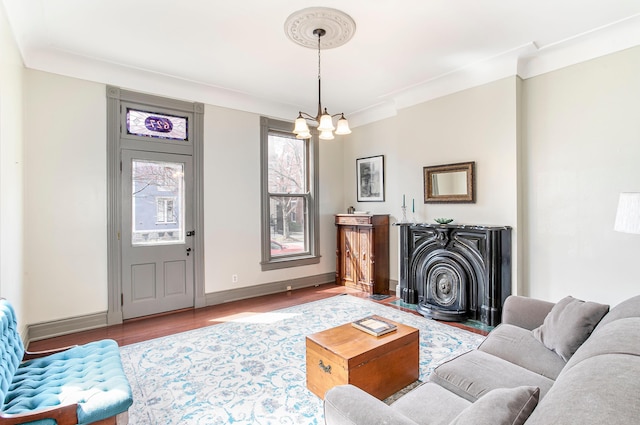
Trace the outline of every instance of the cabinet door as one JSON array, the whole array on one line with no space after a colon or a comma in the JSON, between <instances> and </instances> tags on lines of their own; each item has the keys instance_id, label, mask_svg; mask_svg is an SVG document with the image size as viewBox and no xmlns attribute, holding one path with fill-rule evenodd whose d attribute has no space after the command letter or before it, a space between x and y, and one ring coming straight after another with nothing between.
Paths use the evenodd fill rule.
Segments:
<instances>
[{"instance_id":1,"label":"cabinet door","mask_svg":"<svg viewBox=\"0 0 640 425\"><path fill-rule=\"evenodd\" d=\"M355 287L357 285L358 279L357 275L358 271L357 261L358 259L358 234L357 227L353 226L341 226L340 229L341 264L341 268L340 272L343 286L344 285Z\"/></svg>"},{"instance_id":2,"label":"cabinet door","mask_svg":"<svg viewBox=\"0 0 640 425\"><path fill-rule=\"evenodd\" d=\"M374 273L374 253L373 249L374 243L374 234L372 228L360 228L358 234L358 242L359 250L358 267L360 272L358 278L359 287L360 285L363 291L373 293Z\"/></svg>"}]
</instances>

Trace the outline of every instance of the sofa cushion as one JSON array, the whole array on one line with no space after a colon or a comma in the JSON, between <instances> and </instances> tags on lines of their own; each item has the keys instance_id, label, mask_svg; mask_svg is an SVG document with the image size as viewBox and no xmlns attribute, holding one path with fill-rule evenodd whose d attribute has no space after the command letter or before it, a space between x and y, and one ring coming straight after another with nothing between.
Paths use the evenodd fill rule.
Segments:
<instances>
[{"instance_id":1,"label":"sofa cushion","mask_svg":"<svg viewBox=\"0 0 640 425\"><path fill-rule=\"evenodd\" d=\"M569 361L560 375L564 374L577 364L589 358L605 354L626 354L640 356L640 317L631 317L616 320L602 327L598 327L589 338L576 352Z\"/></svg>"},{"instance_id":2,"label":"sofa cushion","mask_svg":"<svg viewBox=\"0 0 640 425\"><path fill-rule=\"evenodd\" d=\"M613 321L624 318L633 317L640 317L640 295L638 295L622 302L612 308L609 313L605 315L603 319L599 322L596 328L597 329Z\"/></svg>"},{"instance_id":3,"label":"sofa cushion","mask_svg":"<svg viewBox=\"0 0 640 425\"><path fill-rule=\"evenodd\" d=\"M552 386L554 381L539 374L487 353L477 350L473 350L438 366L429 377L429 381L433 382L472 402L474 402L489 391L499 388L511 388L523 386L532 386L540 388L540 398L544 396Z\"/></svg>"},{"instance_id":4,"label":"sofa cushion","mask_svg":"<svg viewBox=\"0 0 640 425\"><path fill-rule=\"evenodd\" d=\"M438 385L428 382L411 391L403 396L390 406L417 424L422 425L447 425L462 411L471 406L470 402L460 397Z\"/></svg>"},{"instance_id":5,"label":"sofa cushion","mask_svg":"<svg viewBox=\"0 0 640 425\"><path fill-rule=\"evenodd\" d=\"M542 425L557 424L568 425L637 424L640 417L640 379L640 357L635 355L617 354L605 354L585 359L559 376L551 390L540 402L525 425Z\"/></svg>"},{"instance_id":6,"label":"sofa cushion","mask_svg":"<svg viewBox=\"0 0 640 425\"><path fill-rule=\"evenodd\" d=\"M450 425L521 425L526 421L538 402L539 394L539 388L527 386L513 388L501 388L490 391L464 410L452 421Z\"/></svg>"},{"instance_id":7,"label":"sofa cushion","mask_svg":"<svg viewBox=\"0 0 640 425\"><path fill-rule=\"evenodd\" d=\"M554 352L546 347L538 340L534 337L532 331L520 327L507 324L501 324L491 332L478 349L503 359L554 380L562 370L566 363L563 359Z\"/></svg>"},{"instance_id":8,"label":"sofa cushion","mask_svg":"<svg viewBox=\"0 0 640 425\"><path fill-rule=\"evenodd\" d=\"M554 351L567 362L573 354L589 336L595 327L610 308L606 305L582 301L569 296L558 302L549 313L541 326L533 330L533 335L548 348Z\"/></svg>"}]
</instances>

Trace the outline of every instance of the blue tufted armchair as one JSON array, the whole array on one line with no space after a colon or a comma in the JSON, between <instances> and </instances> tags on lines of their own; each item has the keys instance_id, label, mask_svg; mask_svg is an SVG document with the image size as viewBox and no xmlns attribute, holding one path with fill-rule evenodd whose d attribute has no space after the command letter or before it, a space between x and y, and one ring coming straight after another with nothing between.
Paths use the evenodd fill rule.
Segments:
<instances>
[{"instance_id":1,"label":"blue tufted armchair","mask_svg":"<svg viewBox=\"0 0 640 425\"><path fill-rule=\"evenodd\" d=\"M0 425L9 425L27 423L40 425L111 424L126 422L126 413L133 402L131 389L123 370L117 343L112 340L104 340L44 353L27 353L18 332L14 309L6 299L0 299L0 394L2 398L0 413Z\"/></svg>"}]
</instances>

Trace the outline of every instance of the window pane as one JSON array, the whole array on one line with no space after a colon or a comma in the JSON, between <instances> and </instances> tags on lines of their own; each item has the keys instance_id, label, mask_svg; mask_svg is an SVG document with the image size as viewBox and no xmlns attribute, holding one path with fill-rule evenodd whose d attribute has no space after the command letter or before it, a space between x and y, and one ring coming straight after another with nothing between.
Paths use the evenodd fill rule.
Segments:
<instances>
[{"instance_id":1,"label":"window pane","mask_svg":"<svg viewBox=\"0 0 640 425\"><path fill-rule=\"evenodd\" d=\"M183 215L184 207L184 164L180 163L148 161L133 159L132 164L132 245L155 245L184 243L185 239L184 219Z\"/></svg>"},{"instance_id":2,"label":"window pane","mask_svg":"<svg viewBox=\"0 0 640 425\"><path fill-rule=\"evenodd\" d=\"M139 136L157 138L188 141L187 127L188 121L186 117L170 116L131 109L127 109L126 123L127 127L127 133Z\"/></svg>"},{"instance_id":3,"label":"window pane","mask_svg":"<svg viewBox=\"0 0 640 425\"><path fill-rule=\"evenodd\" d=\"M270 214L271 256L274 257L308 252L308 236L307 227L305 222L306 212L306 202L304 197L282 197L272 196L270 199Z\"/></svg>"},{"instance_id":4,"label":"window pane","mask_svg":"<svg viewBox=\"0 0 640 425\"><path fill-rule=\"evenodd\" d=\"M261 201L261 270L274 270L320 263L318 231L319 227L319 207L316 198L319 185L317 172L318 168L318 154L317 133L309 140L296 139L292 131L293 123L260 117Z\"/></svg>"},{"instance_id":5,"label":"window pane","mask_svg":"<svg viewBox=\"0 0 640 425\"><path fill-rule=\"evenodd\" d=\"M288 137L273 133L269 135L269 150L268 148L269 162L268 189L270 193L287 194L285 193L298 194L307 193L306 180L306 162L305 147L306 141L292 137Z\"/></svg>"}]
</instances>

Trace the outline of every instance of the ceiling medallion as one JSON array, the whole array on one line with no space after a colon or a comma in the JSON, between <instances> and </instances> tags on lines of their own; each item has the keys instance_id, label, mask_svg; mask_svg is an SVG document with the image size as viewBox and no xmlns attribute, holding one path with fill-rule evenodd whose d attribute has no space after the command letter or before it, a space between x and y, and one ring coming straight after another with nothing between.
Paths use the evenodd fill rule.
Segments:
<instances>
[{"instance_id":1,"label":"ceiling medallion","mask_svg":"<svg viewBox=\"0 0 640 425\"><path fill-rule=\"evenodd\" d=\"M339 47L346 43L353 37L356 27L355 22L350 16L343 12L335 9L322 7L311 7L295 12L289 16L285 22L285 31L289 39L301 46L314 49L318 47L318 37L314 30L321 28L326 32L322 37L322 49L329 49Z\"/></svg>"}]
</instances>

